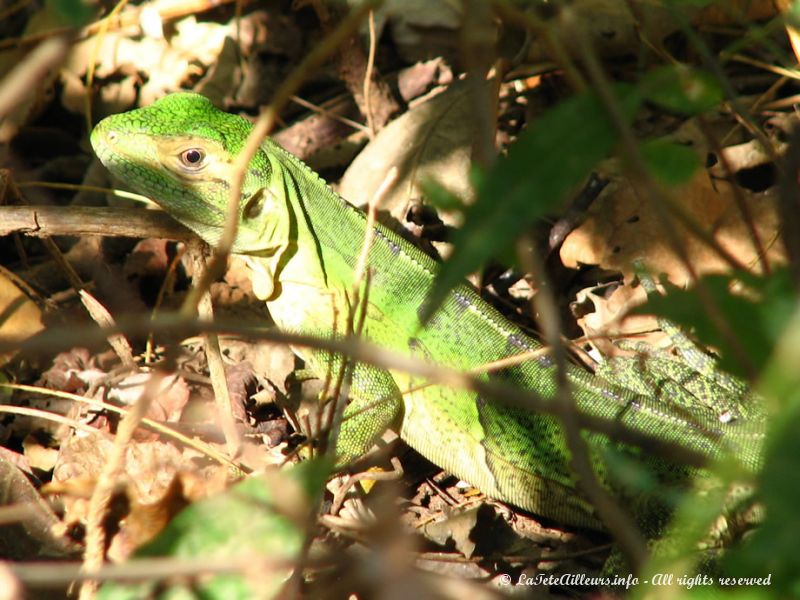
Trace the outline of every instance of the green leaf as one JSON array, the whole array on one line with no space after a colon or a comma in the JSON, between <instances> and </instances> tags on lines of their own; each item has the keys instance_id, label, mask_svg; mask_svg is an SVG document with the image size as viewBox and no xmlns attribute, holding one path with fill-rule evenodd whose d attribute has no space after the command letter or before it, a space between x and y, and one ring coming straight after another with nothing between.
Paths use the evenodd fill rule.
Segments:
<instances>
[{"instance_id":1,"label":"green leaf","mask_svg":"<svg viewBox=\"0 0 800 600\"><path fill-rule=\"evenodd\" d=\"M647 73L641 82L640 87L641 91L647 99L667 110L681 114L692 115L704 112L718 105L723 100L723 93L722 88L716 79L710 73L685 65L679 64L660 67Z\"/></svg>"},{"instance_id":2,"label":"green leaf","mask_svg":"<svg viewBox=\"0 0 800 600\"><path fill-rule=\"evenodd\" d=\"M203 598L207 600L264 597L273 597L289 575L301 549L305 535L302 521L308 516L312 498L320 490L331 467L328 461L310 460L290 469L269 472L269 477L250 477L222 493L194 503L179 513L155 539L138 550L133 558L171 557L176 558L203 558L213 565L215 559L242 557L243 565L259 557L274 562L275 566L261 572L256 580L238 572L205 576L190 584L175 582L171 585L161 585L154 580L136 584L108 583L103 585L98 596L99 600L124 600L136 598ZM259 590L251 590L251 582L257 582Z\"/></svg>"},{"instance_id":3,"label":"green leaf","mask_svg":"<svg viewBox=\"0 0 800 600\"><path fill-rule=\"evenodd\" d=\"M738 575L772 575L770 590L774 598L800 598L800 553L798 549L797 533L800 529L800 439L797 432L800 428L800 371L797 367L800 350L800 313L796 312L777 346L774 356L765 370L759 389L767 403L778 409L770 424L765 449L764 466L760 475L759 494L766 517L744 546L733 553L728 560L729 571Z\"/></svg>"},{"instance_id":4,"label":"green leaf","mask_svg":"<svg viewBox=\"0 0 800 600\"><path fill-rule=\"evenodd\" d=\"M461 213L464 208L464 203L460 198L437 181L432 179L423 179L420 185L426 198L434 208L442 212L451 213Z\"/></svg>"},{"instance_id":5,"label":"green leaf","mask_svg":"<svg viewBox=\"0 0 800 600\"><path fill-rule=\"evenodd\" d=\"M49 0L48 4L61 22L73 27L79 27L89 22L95 15L94 4L91 5L83 0Z\"/></svg>"},{"instance_id":6,"label":"green leaf","mask_svg":"<svg viewBox=\"0 0 800 600\"><path fill-rule=\"evenodd\" d=\"M554 208L589 175L593 167L610 153L617 141L618 134L598 97L591 91L565 101L543 114L522 134L506 156L499 159L487 174L475 173L477 199L465 212L465 224L452 238L454 247L451 259L444 264L422 311L423 322L427 321L441 304L451 289L488 259L508 248L524 229ZM630 120L640 104L640 96L632 86L620 85L615 88L620 110Z\"/></svg>"},{"instance_id":7,"label":"green leaf","mask_svg":"<svg viewBox=\"0 0 800 600\"><path fill-rule=\"evenodd\" d=\"M692 148L685 145L672 142L662 139L647 142L641 146L642 155L650 171L662 182L669 185L679 185L690 181L701 165L700 159Z\"/></svg>"}]
</instances>

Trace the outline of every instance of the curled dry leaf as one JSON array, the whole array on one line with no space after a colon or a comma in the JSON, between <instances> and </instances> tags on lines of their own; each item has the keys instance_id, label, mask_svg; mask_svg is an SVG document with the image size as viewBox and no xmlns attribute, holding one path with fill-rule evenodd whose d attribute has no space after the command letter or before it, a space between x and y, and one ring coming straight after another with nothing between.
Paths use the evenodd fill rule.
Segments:
<instances>
[{"instance_id":1,"label":"curled dry leaf","mask_svg":"<svg viewBox=\"0 0 800 600\"><path fill-rule=\"evenodd\" d=\"M149 406L146 417L156 421L173 422L179 419L190 395L189 387L184 379L173 374L163 379ZM140 400L148 385L151 375L150 373L137 373L125 378L107 392L108 398L124 405L131 405ZM157 439L158 435L148 430L139 429L134 437L139 440L146 439L150 440Z\"/></svg>"},{"instance_id":2,"label":"curled dry leaf","mask_svg":"<svg viewBox=\"0 0 800 600\"><path fill-rule=\"evenodd\" d=\"M643 288L639 286L621 285L608 295L597 294L595 289L583 290L577 294L579 303L591 303L593 310L576 321L587 337L591 338L591 344L598 349L603 356L608 357L620 355L630 355L630 351L621 348L614 341L622 338L631 339L656 347L666 338L658 329L657 319L651 315L628 315L632 308L646 302L647 297Z\"/></svg>"},{"instance_id":3,"label":"curled dry leaf","mask_svg":"<svg viewBox=\"0 0 800 600\"><path fill-rule=\"evenodd\" d=\"M379 33L384 22L388 25L395 47L405 62L410 63L438 56L449 58L459 58L460 34L463 18L461 3L450 0L389 0L377 12L376 22Z\"/></svg>"},{"instance_id":4,"label":"curled dry leaf","mask_svg":"<svg viewBox=\"0 0 800 600\"><path fill-rule=\"evenodd\" d=\"M382 198L379 209L389 213L402 224L411 202L422 198L421 184L428 179L435 180L460 197L468 199L473 195L468 179L475 129L468 89L462 82L457 82L445 91L420 104L386 126L351 164L341 181L340 194L357 206L367 206L393 166L398 168L398 175L394 183ZM440 215L446 223L452 224L452 218L448 221L447 215Z\"/></svg>"}]
</instances>

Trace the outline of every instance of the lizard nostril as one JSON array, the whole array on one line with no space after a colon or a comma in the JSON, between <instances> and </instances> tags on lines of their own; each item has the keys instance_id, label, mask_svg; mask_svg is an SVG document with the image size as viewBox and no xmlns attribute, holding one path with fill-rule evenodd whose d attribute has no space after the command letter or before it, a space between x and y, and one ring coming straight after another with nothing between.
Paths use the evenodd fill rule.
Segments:
<instances>
[{"instance_id":1,"label":"lizard nostril","mask_svg":"<svg viewBox=\"0 0 800 600\"><path fill-rule=\"evenodd\" d=\"M106 139L109 144L113 144L117 142L119 138L117 133L115 131L111 131L107 133Z\"/></svg>"}]
</instances>

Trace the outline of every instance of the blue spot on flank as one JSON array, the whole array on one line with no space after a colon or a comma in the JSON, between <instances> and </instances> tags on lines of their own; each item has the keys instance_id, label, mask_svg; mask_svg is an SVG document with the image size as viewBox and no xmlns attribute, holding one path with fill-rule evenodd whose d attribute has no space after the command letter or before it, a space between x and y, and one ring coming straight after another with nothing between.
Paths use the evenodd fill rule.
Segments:
<instances>
[{"instance_id":1,"label":"blue spot on flank","mask_svg":"<svg viewBox=\"0 0 800 600\"><path fill-rule=\"evenodd\" d=\"M550 368L555 366L555 363L550 355L546 354L537 360L537 364L543 367Z\"/></svg>"},{"instance_id":2,"label":"blue spot on flank","mask_svg":"<svg viewBox=\"0 0 800 600\"><path fill-rule=\"evenodd\" d=\"M452 295L455 300L457 305L461 311L468 309L472 304L469 298L463 294L457 291L453 291Z\"/></svg>"},{"instance_id":3,"label":"blue spot on flank","mask_svg":"<svg viewBox=\"0 0 800 600\"><path fill-rule=\"evenodd\" d=\"M515 334L512 334L507 337L507 341L510 346L520 349L525 350L530 350L531 347L526 341Z\"/></svg>"},{"instance_id":4,"label":"blue spot on flank","mask_svg":"<svg viewBox=\"0 0 800 600\"><path fill-rule=\"evenodd\" d=\"M393 255L396 256L400 254L401 250L400 245L391 240L379 230L376 227L374 231L376 237L383 240L388 246Z\"/></svg>"}]
</instances>

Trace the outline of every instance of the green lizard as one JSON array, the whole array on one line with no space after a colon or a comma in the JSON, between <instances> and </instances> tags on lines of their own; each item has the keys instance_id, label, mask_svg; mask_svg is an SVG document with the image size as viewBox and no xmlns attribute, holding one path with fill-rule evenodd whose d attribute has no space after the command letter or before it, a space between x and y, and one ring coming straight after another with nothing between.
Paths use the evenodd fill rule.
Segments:
<instances>
[{"instance_id":1,"label":"green lizard","mask_svg":"<svg viewBox=\"0 0 800 600\"><path fill-rule=\"evenodd\" d=\"M477 487L485 494L566 524L602 528L592 506L576 492L561 427L556 419L492 402L469 391L422 385L405 374L358 363L353 370L350 398L336 448L341 464L366 452L387 427L395 427L403 440L431 461ZM343 335L357 259L365 241L366 216L331 190L314 171L268 138L249 164L244 180L234 252L249 256L255 293L264 300L276 324L286 331L323 336ZM91 142L102 164L131 187L154 198L166 211L212 245L218 241L224 222L232 160L241 149L252 127L244 118L222 112L200 95L178 92L137 110L105 118L92 132ZM424 328L418 314L437 273L437 262L388 228L376 223L367 261L371 276L363 336L381 346L465 371L517 354L542 347L487 304L466 283L455 288ZM639 394L571 364L567 378L578 410L595 417L618 421L634 430L696 450L713 459L731 450L749 470L759 467L764 419L729 419L731 413L706 400L675 402L671 394ZM547 354L487 376L525 387L549 401L557 394L554 366ZM612 486L605 460L607 449L622 447L599 433L586 433L593 462L601 480ZM321 377L342 360L315 350L301 353L309 368Z\"/></svg>"}]
</instances>

